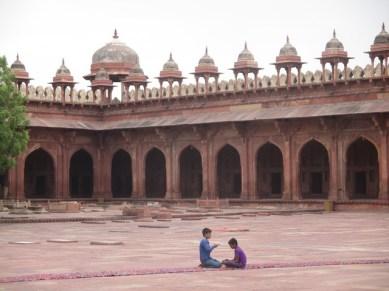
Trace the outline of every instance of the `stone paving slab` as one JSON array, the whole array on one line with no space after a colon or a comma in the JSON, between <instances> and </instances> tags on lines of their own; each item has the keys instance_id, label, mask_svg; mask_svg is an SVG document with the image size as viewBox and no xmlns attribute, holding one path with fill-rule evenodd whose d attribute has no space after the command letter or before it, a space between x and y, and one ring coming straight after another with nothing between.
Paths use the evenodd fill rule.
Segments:
<instances>
[{"instance_id":1,"label":"stone paving slab","mask_svg":"<svg viewBox=\"0 0 389 291\"><path fill-rule=\"evenodd\" d=\"M120 224L108 221L104 224L82 224L78 222L27 224L0 224L0 277L18 276L30 274L78 272L92 271L101 272L109 270L160 268L198 266L198 245L203 227L214 229L212 241L221 243L220 247L216 248L213 254L216 259L232 258L233 254L226 241L235 236L248 256L249 264L256 264L274 262L286 263L331 260L365 260L389 258L389 213L355 212L334 212L320 214L278 215L247 217L242 216L240 220L217 219L210 217L197 221L183 221L175 218L170 223L154 221L155 225L169 225L169 229L156 229L138 228L137 223ZM133 290L158 290L157 286L167 285L166 290L175 290L184 284L189 284L190 290L203 290L207 283L215 290L233 286L239 282L248 287L240 290L263 290L253 288L258 284L266 290L388 290L388 266L369 265L367 266L344 266L332 267L328 266L279 270L249 270L242 275L227 271L214 277L205 273L197 274L178 274L154 275L141 279L128 278L112 279L83 279L73 283L60 281L56 282L15 283L0 285L0 289L11 290ZM90 241L122 241L124 245L114 246L91 246ZM79 243L65 244L47 243L52 238L65 238ZM11 245L9 241L37 241L41 244L27 245ZM316 289L308 289L313 283L321 285ZM250 229L245 232L234 232L234 229ZM89 289L89 286L101 286L101 288ZM341 286L342 288L328 288L328 286ZM223 232L225 228L233 231ZM292 289L284 289L288 285Z\"/></svg>"}]
</instances>

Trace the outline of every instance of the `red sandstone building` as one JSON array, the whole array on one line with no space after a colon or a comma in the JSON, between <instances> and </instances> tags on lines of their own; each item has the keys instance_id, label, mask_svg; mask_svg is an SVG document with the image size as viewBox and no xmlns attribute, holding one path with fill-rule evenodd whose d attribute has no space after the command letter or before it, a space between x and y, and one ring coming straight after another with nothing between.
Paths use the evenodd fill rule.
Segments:
<instances>
[{"instance_id":1,"label":"red sandstone building","mask_svg":"<svg viewBox=\"0 0 389 291\"><path fill-rule=\"evenodd\" d=\"M322 65L322 71L303 71L303 62L288 38L275 60L277 75L269 77L259 73L261 69L246 45L232 68L236 80L224 81L219 78L220 72L207 50L193 72L197 84L183 84L184 77L171 55L157 78L162 86L158 88L147 88L148 78L141 69L137 53L120 41L116 32L112 40L94 53L89 74L83 77L91 82L90 90L76 90L74 79L63 61L51 83L53 87L29 86L30 78L19 58L12 65L18 89L28 96L28 110L30 141L27 150L17 158L17 165L1 178L2 184L8 185L7 199L83 199L87 198L122 199L210 199L221 198L268 201L314 201L324 199L339 201L369 201L388 202L389 164L388 156L389 98L388 79L389 35L383 27L368 51L372 63L364 67L347 67L350 58L335 33L318 59ZM122 99L112 98L113 86L121 86Z\"/></svg>"}]
</instances>

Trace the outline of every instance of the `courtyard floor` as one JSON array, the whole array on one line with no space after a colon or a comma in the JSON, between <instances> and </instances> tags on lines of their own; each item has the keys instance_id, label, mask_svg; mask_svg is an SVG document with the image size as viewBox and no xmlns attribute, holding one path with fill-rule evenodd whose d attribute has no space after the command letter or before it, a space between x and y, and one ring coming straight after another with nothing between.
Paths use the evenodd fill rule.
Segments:
<instances>
[{"instance_id":1,"label":"courtyard floor","mask_svg":"<svg viewBox=\"0 0 389 291\"><path fill-rule=\"evenodd\" d=\"M252 217L238 215L227 218L210 217L200 220L185 221L180 219L169 221L139 222L131 220L124 222L105 221L100 224L88 224L79 222L29 223L0 224L0 281L7 277L21 278L28 275L51 274L85 273L92 272L136 271L140 274L145 270L160 268L172 271L198 267L198 245L203 227L213 228L213 242L222 243L212 254L217 259L231 258L233 254L227 243L229 238L236 237L240 245L247 253L249 264L257 264L290 263L290 267L272 267L260 269L170 273L105 277L90 276L89 278L59 280L55 279L0 283L0 290L185 290L389 290L389 212L334 212L320 214L298 213L291 215L260 215ZM121 241L123 245L91 245L90 241ZM46 241L53 239L78 240L73 243L55 243ZM138 225L155 225L169 228L145 228ZM30 241L36 244L9 244L18 241ZM344 265L327 265L330 261L344 262ZM108 213L102 212L93 214L102 217ZM314 262L315 266L301 266L302 262L310 265ZM356 259L363 263L348 264ZM367 264L368 260L374 260L378 263Z\"/></svg>"}]
</instances>

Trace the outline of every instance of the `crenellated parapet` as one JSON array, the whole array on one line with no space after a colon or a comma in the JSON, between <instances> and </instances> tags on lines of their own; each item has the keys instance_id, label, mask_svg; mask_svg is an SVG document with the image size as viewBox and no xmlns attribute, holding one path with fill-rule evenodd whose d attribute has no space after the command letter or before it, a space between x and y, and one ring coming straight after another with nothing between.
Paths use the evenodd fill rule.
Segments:
<instances>
[{"instance_id":1,"label":"crenellated parapet","mask_svg":"<svg viewBox=\"0 0 389 291\"><path fill-rule=\"evenodd\" d=\"M101 89L89 90L73 88L68 87L64 90L60 87L56 87L55 91L52 86L35 86L22 84L19 89L31 101L53 102L62 103L62 96L64 96L66 104L80 104L84 103L89 104L107 104L102 102L103 93ZM127 101L113 98L111 102L115 104L124 103L142 102L149 99L159 99L178 98L204 96L206 92L205 84L187 84L183 83L180 87L178 84L171 87L167 85L160 88L154 87L153 88L139 89L137 99L135 90L129 90ZM337 71L337 83L342 83L381 78L381 67L379 63L374 68L369 64L363 68L360 66ZM245 79L237 79L223 80L208 83L207 94L240 93L245 91ZM277 75L265 76L258 76L256 86L254 79L248 78L247 84L248 90L254 90L255 86L257 90L276 89L282 89L287 87L287 78L285 74L279 74L279 84L277 84ZM300 73L300 84L303 91L305 86L322 85L333 83L333 75L330 70L325 70L324 73L320 70L313 72L308 70ZM296 74L291 74L291 86L297 86L298 80Z\"/></svg>"}]
</instances>

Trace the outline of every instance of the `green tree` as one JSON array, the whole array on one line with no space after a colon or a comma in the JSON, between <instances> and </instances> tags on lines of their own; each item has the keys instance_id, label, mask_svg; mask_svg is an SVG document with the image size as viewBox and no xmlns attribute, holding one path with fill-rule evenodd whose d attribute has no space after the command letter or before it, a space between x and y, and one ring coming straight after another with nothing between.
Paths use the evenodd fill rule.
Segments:
<instances>
[{"instance_id":1,"label":"green tree","mask_svg":"<svg viewBox=\"0 0 389 291\"><path fill-rule=\"evenodd\" d=\"M16 157L25 150L29 139L27 126L28 122L26 115L26 97L21 94L16 88L14 84L15 77L10 69L7 65L6 57L0 57L0 174L5 173L5 171L15 165Z\"/></svg>"}]
</instances>

